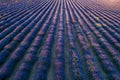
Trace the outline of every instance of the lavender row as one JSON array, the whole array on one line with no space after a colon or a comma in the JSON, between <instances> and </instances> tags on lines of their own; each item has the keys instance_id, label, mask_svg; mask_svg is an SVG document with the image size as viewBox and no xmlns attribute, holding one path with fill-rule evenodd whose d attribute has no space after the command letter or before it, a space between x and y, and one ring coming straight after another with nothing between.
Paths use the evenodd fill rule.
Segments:
<instances>
[{"instance_id":1,"label":"lavender row","mask_svg":"<svg viewBox=\"0 0 120 80\"><path fill-rule=\"evenodd\" d=\"M36 24L36 22L39 20L40 17L42 17L43 13L47 10L47 7L45 8L45 10L42 11L41 13L39 13L41 11L41 9L38 9L38 11L36 12L36 14L33 14L33 13L29 15L27 15L29 17L28 20L18 26L18 28L16 24L15 26L12 26L12 28L11 27L8 28L7 29L8 32L12 31L12 29L14 29L15 27L17 27L13 32L7 35L7 36L3 35L3 34L7 34L7 32L5 31L3 32L3 34L1 33L1 36L5 36L5 38L0 41L0 44L1 44L0 50L2 50L6 44L8 44L14 38L14 36L16 36L23 28L27 27L28 24L29 24L30 22L32 22ZM36 18L37 15L39 14L40 16L39 18ZM37 19L35 21L32 21L35 18ZM29 16L32 15L30 18ZM45 6L43 8L45 7ZM33 14L33 15L32 14ZM19 23L19 22L18 22ZM32 24L32 23L31 24ZM31 27L32 27L32 26Z\"/></svg>"},{"instance_id":2,"label":"lavender row","mask_svg":"<svg viewBox=\"0 0 120 80\"><path fill-rule=\"evenodd\" d=\"M89 16L89 18L88 18L96 27L97 30L104 36L105 36L105 37L108 41L110 43L115 46L115 48L119 49L120 47L120 43L115 39L118 39L114 37L109 34L110 33L106 31L108 30L106 30L102 27L106 27L102 25L102 24L96 22L98 21L96 21L92 18L90 18L92 17L87 14L86 13L84 14L88 17ZM118 38L119 40L119 35L116 35ZM101 25L95 25L98 24L99 24ZM96 24L95 24L95 23L96 23Z\"/></svg>"},{"instance_id":3,"label":"lavender row","mask_svg":"<svg viewBox=\"0 0 120 80\"><path fill-rule=\"evenodd\" d=\"M87 36L87 37L89 40L95 52L98 59L99 59L100 63L101 64L103 69L106 73L108 76L107 78L110 78L110 80L117 79L119 79L120 76L113 64L112 64L110 60L104 51L101 47L94 39L94 38L89 30L86 26L83 27L83 25L85 25L82 20L80 19L78 14L76 13L74 14L78 16L76 16L79 20L79 22L83 30Z\"/></svg>"},{"instance_id":4,"label":"lavender row","mask_svg":"<svg viewBox=\"0 0 120 80\"><path fill-rule=\"evenodd\" d=\"M55 51L54 66L54 80L66 80L65 73L65 65L64 50L64 21L63 23L64 17L64 1L62 0L60 6L60 16L59 14L60 17L58 26L57 35L56 44Z\"/></svg>"},{"instance_id":5,"label":"lavender row","mask_svg":"<svg viewBox=\"0 0 120 80\"><path fill-rule=\"evenodd\" d=\"M5 78L10 76L11 70L12 72L15 66L25 54L24 54L29 47L31 43L34 39L36 34L37 34L40 29L40 27L41 26L37 25L35 26L34 27L31 31L24 39L20 44L20 46L16 48L16 49L10 56L6 63L1 67L0 72L0 79L5 79ZM47 10L45 16L42 16L41 20L37 23L40 24L43 22L43 19L44 21L47 15L48 17L49 11L52 9L53 3L50 8L49 6L48 12Z\"/></svg>"},{"instance_id":6,"label":"lavender row","mask_svg":"<svg viewBox=\"0 0 120 80\"><path fill-rule=\"evenodd\" d=\"M40 42L41 42L43 37L44 37L45 34L43 34L41 35L40 33L45 31L47 30L44 30L48 28L50 26L46 25L45 26L43 25L42 28L46 28L44 29L41 29L40 32L38 32L38 36L36 36L36 37L30 48L28 50L26 55L25 56L23 61L20 65L17 71L16 72L15 76L13 76L13 79L16 80L21 79L28 80L28 77L30 76L29 72L30 74L32 67L33 69L33 64L35 63L37 56L36 56L38 52L39 48L41 44ZM35 80L38 79L42 79L42 77L47 78L44 76L37 76L37 75L36 73L34 78ZM52 39L54 34L52 32L52 36L51 33L50 35L48 34L47 41L48 41L48 39ZM49 24L50 22L50 18L52 18L52 16L50 16L48 20L47 18L47 20L44 24ZM47 43L51 44L50 46L49 44L49 46L45 44L46 45L42 47L45 48L46 46L49 47L52 45L52 43L51 43L52 40L49 41L51 42L47 42ZM44 49L41 51L41 55L43 53L43 55L48 51ZM50 32L53 30L54 30L55 27L51 27L50 29L51 31ZM51 13L55 10L53 9ZM43 60L43 59L44 58L40 59ZM43 62L40 63L43 64ZM30 61L29 59L30 56ZM48 52L50 52L49 50ZM43 56L39 56L41 57Z\"/></svg>"},{"instance_id":7,"label":"lavender row","mask_svg":"<svg viewBox=\"0 0 120 80\"><path fill-rule=\"evenodd\" d=\"M95 64L96 64L96 63L93 56L92 56L90 51L89 50L88 46L86 45L84 37L82 32L81 31L80 29L79 31L79 27L80 27L78 23L77 24L77 20L74 15L73 11L71 12L73 13L70 13L73 24L75 28L78 41L80 43L82 54L83 52L82 56L83 55L86 68L86 71L88 72L86 72L88 76L91 80L99 80L103 79L103 77L98 68ZM72 8L70 8L69 10L70 12L70 9L72 10L74 9Z\"/></svg>"},{"instance_id":8,"label":"lavender row","mask_svg":"<svg viewBox=\"0 0 120 80\"><path fill-rule=\"evenodd\" d=\"M15 13L13 13L8 16L5 17L7 18L3 17L5 18L1 20L0 25L1 27L0 28L3 32L3 28L4 29L9 26L20 20L22 18L26 16L26 14L28 14L34 9L40 6L41 7L43 7L39 5L43 5L42 1L40 4L36 4L39 6L34 5L29 7L29 8L22 10L16 13L16 10Z\"/></svg>"},{"instance_id":9,"label":"lavender row","mask_svg":"<svg viewBox=\"0 0 120 80\"><path fill-rule=\"evenodd\" d=\"M72 80L78 80L76 79L82 80L86 80L85 75L85 73L83 71L83 66L81 61L82 61L78 52L77 48L75 44L75 39L73 38L75 38L73 34L73 31L72 26L70 22L70 17L67 11L66 12L66 17L67 15L66 20L67 34L68 39L69 43L69 57L70 61L69 59L70 63L70 71L72 78Z\"/></svg>"},{"instance_id":10,"label":"lavender row","mask_svg":"<svg viewBox=\"0 0 120 80\"><path fill-rule=\"evenodd\" d=\"M27 14L28 15L22 18L19 20L17 22L15 21L13 25L10 24L10 25L5 25L5 26L9 26L9 27L6 28L5 30L7 30L7 28L11 28L11 26L13 26L13 25L17 26L26 21L25 20L27 20L32 14L34 14L35 12L38 11L39 9L42 10L41 6L42 7L42 5L41 5L40 7L37 8L36 6L37 9L35 9L35 7L33 9L35 9L35 10L32 11L32 12L29 12L29 10L25 12L29 13L29 15ZM2 29L2 32L5 31ZM45 6L43 8L45 8ZM20 18L18 17L18 19ZM13 20L14 21L14 20ZM10 26L11 25L11 26ZM2 33L1 33L2 34ZM7 34L7 33L6 34ZM1 38L2 38L2 37Z\"/></svg>"},{"instance_id":11,"label":"lavender row","mask_svg":"<svg viewBox=\"0 0 120 80\"><path fill-rule=\"evenodd\" d=\"M92 23L91 25L90 22L86 19L88 18L84 18L86 17L81 13L81 15L83 19L84 21L85 19L85 21L89 27L89 28L95 35L98 39L98 43L100 43L102 47L104 47L110 54L108 55L113 56L112 59L114 62L118 67L119 69L119 60L118 56L119 58L119 54L106 40L102 37L101 33L99 33L97 29L93 26L92 27Z\"/></svg>"},{"instance_id":12,"label":"lavender row","mask_svg":"<svg viewBox=\"0 0 120 80\"><path fill-rule=\"evenodd\" d=\"M0 64L1 64L6 61L5 60L9 54L17 47L17 45L19 45L20 42L25 38L25 36L31 31L32 28L34 28L35 24L37 23L37 26L41 26L42 24L41 24L44 21L44 17L41 16L43 15L43 12L45 12L45 10L43 10L43 12L39 13L39 15L27 27L22 30L21 33L19 33L18 35L16 35L10 43L8 45L5 46L5 49L3 51L2 50L0 55L1 56L0 59L1 61L0 61ZM41 23L37 23L38 21L41 22ZM38 20L41 18L41 21ZM50 5L48 5L48 8ZM45 9L47 9L47 7ZM42 17L42 18L41 17ZM43 18L43 19L42 18ZM20 28L21 28L21 27Z\"/></svg>"}]
</instances>

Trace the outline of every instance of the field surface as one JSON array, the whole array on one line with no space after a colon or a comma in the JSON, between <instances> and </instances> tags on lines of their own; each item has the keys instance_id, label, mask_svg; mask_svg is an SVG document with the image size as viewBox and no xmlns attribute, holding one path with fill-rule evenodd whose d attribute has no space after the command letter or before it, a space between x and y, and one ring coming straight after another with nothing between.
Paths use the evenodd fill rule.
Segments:
<instances>
[{"instance_id":1,"label":"field surface","mask_svg":"<svg viewBox=\"0 0 120 80\"><path fill-rule=\"evenodd\" d=\"M95 0L1 0L0 3L0 80L120 80L120 7L118 4L118 2L115 4L110 3L113 0L108 0L109 2L102 3L104 0L99 1Z\"/></svg>"}]
</instances>

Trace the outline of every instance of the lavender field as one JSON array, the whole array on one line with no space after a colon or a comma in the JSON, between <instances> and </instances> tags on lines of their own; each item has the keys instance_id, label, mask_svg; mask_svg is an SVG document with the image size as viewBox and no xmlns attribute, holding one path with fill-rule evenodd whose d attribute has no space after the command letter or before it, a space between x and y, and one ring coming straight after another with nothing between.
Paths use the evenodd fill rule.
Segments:
<instances>
[{"instance_id":1,"label":"lavender field","mask_svg":"<svg viewBox=\"0 0 120 80\"><path fill-rule=\"evenodd\" d=\"M99 2L96 0L0 0L0 80L120 80L120 8L119 4L120 1L113 5L113 1L110 5L110 3L111 0L108 0L109 5L101 3L104 1Z\"/></svg>"}]
</instances>

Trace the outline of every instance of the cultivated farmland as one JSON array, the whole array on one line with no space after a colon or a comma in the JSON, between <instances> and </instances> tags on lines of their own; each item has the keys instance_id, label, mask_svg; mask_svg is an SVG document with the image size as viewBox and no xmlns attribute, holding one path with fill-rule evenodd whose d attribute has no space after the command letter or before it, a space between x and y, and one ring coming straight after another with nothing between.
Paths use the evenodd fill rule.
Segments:
<instances>
[{"instance_id":1,"label":"cultivated farmland","mask_svg":"<svg viewBox=\"0 0 120 80\"><path fill-rule=\"evenodd\" d=\"M111 7L105 7L105 4L103 5L96 3L91 0L9 0L1 0L0 5L0 80L120 80L120 11L120 7L116 5L115 8Z\"/></svg>"}]
</instances>

